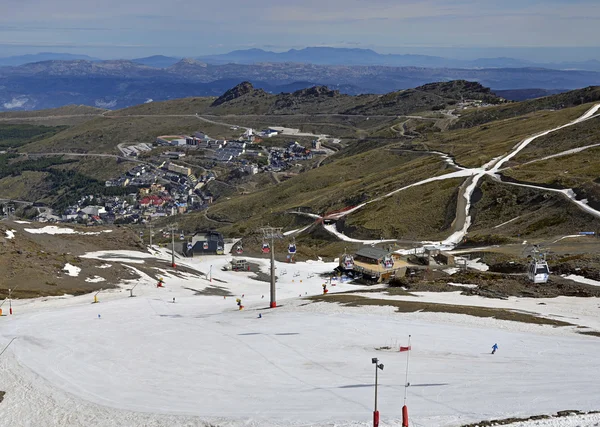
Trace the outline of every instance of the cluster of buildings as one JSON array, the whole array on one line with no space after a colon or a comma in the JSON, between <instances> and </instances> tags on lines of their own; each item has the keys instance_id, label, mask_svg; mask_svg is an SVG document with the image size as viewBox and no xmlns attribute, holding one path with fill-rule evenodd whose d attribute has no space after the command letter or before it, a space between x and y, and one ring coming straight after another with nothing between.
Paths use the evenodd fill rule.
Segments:
<instances>
[{"instance_id":1,"label":"cluster of buildings","mask_svg":"<svg viewBox=\"0 0 600 427\"><path fill-rule=\"evenodd\" d=\"M154 167L147 165L138 165L119 177L105 181L105 187L118 187L130 189L130 193L125 196L90 195L82 198L59 214L45 212L38 220L46 222L75 222L87 224L135 223L157 217L163 217L205 209L213 202L213 195L204 188L205 184L216 178L211 172L196 178L189 167L176 164L171 161L166 161L159 167Z\"/></svg>"},{"instance_id":2,"label":"cluster of buildings","mask_svg":"<svg viewBox=\"0 0 600 427\"><path fill-rule=\"evenodd\" d=\"M267 169L275 172L287 169L295 162L305 160L309 160L313 158L311 150L306 148L298 143L297 140L289 143L286 148L282 148L272 147L269 151L269 163Z\"/></svg>"}]
</instances>

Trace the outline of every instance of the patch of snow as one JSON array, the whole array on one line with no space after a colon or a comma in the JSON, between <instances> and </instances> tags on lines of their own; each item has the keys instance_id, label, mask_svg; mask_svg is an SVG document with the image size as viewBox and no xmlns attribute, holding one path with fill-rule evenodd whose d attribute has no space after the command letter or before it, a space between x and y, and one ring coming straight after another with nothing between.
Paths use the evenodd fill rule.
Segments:
<instances>
[{"instance_id":1,"label":"patch of snow","mask_svg":"<svg viewBox=\"0 0 600 427\"><path fill-rule=\"evenodd\" d=\"M23 229L27 232L33 234L49 234L54 235L67 234L90 235L98 235L104 232L110 232L113 230L104 230L101 232L84 232L76 231L72 229L68 228L62 228L55 226L46 226L42 228L29 228Z\"/></svg>"},{"instance_id":2,"label":"patch of snow","mask_svg":"<svg viewBox=\"0 0 600 427\"><path fill-rule=\"evenodd\" d=\"M582 276L572 274L570 275L562 275L562 278L563 277L570 280L584 284L595 286L599 286L600 288L600 281L598 281L591 279L586 278Z\"/></svg>"},{"instance_id":3,"label":"patch of snow","mask_svg":"<svg viewBox=\"0 0 600 427\"><path fill-rule=\"evenodd\" d=\"M112 267L112 265L110 264L102 264L104 265L97 266L97 268L104 269Z\"/></svg>"},{"instance_id":4,"label":"patch of snow","mask_svg":"<svg viewBox=\"0 0 600 427\"><path fill-rule=\"evenodd\" d=\"M78 267L70 264L68 263L67 262L63 268L63 270L67 272L67 275L74 277L77 277L81 271L81 268Z\"/></svg>"},{"instance_id":5,"label":"patch of snow","mask_svg":"<svg viewBox=\"0 0 600 427\"><path fill-rule=\"evenodd\" d=\"M87 278L86 277L85 282L94 283L105 282L103 281L107 280L102 277L98 276L94 276L93 278Z\"/></svg>"},{"instance_id":6,"label":"patch of snow","mask_svg":"<svg viewBox=\"0 0 600 427\"><path fill-rule=\"evenodd\" d=\"M472 260L468 259L466 261L468 269L469 268L480 271L488 271L490 267L486 264L480 261L480 257ZM464 260L464 258L462 257L455 257L455 259L459 259Z\"/></svg>"},{"instance_id":7,"label":"patch of snow","mask_svg":"<svg viewBox=\"0 0 600 427\"><path fill-rule=\"evenodd\" d=\"M560 237L560 238L552 242L552 244L556 243L564 239L572 238L587 237L583 235L568 235L566 236Z\"/></svg>"},{"instance_id":8,"label":"patch of snow","mask_svg":"<svg viewBox=\"0 0 600 427\"><path fill-rule=\"evenodd\" d=\"M16 230L7 230L5 231L6 235L6 238L8 239L12 239L16 236L15 235Z\"/></svg>"},{"instance_id":9,"label":"patch of snow","mask_svg":"<svg viewBox=\"0 0 600 427\"><path fill-rule=\"evenodd\" d=\"M288 231L283 233L284 236L288 236L296 234L299 234L303 232L312 226L312 224L309 225L303 228L292 230Z\"/></svg>"},{"instance_id":10,"label":"patch of snow","mask_svg":"<svg viewBox=\"0 0 600 427\"><path fill-rule=\"evenodd\" d=\"M467 266L470 268L480 271L487 271L489 270L489 266L485 263L481 262L479 258L472 260L467 260Z\"/></svg>"},{"instance_id":11,"label":"patch of snow","mask_svg":"<svg viewBox=\"0 0 600 427\"><path fill-rule=\"evenodd\" d=\"M458 283L448 282L448 285L456 287L471 288L477 288L478 286L479 285L471 284L466 284Z\"/></svg>"},{"instance_id":12,"label":"patch of snow","mask_svg":"<svg viewBox=\"0 0 600 427\"><path fill-rule=\"evenodd\" d=\"M13 222L20 224L30 224L32 223L28 221L16 220Z\"/></svg>"},{"instance_id":13,"label":"patch of snow","mask_svg":"<svg viewBox=\"0 0 600 427\"><path fill-rule=\"evenodd\" d=\"M518 216L510 220L496 226L493 228L496 229L502 227L520 218L522 216Z\"/></svg>"},{"instance_id":14,"label":"patch of snow","mask_svg":"<svg viewBox=\"0 0 600 427\"><path fill-rule=\"evenodd\" d=\"M444 269L443 271L448 274L451 275L452 275L460 271L460 269L456 267L451 267L453 268Z\"/></svg>"},{"instance_id":15,"label":"patch of snow","mask_svg":"<svg viewBox=\"0 0 600 427\"><path fill-rule=\"evenodd\" d=\"M350 242L361 243L366 245L373 244L392 242L396 241L395 239L381 240L362 240L356 239L349 237L342 233L337 230L335 222L332 224L325 224L323 225L326 231L336 236L341 240Z\"/></svg>"}]
</instances>

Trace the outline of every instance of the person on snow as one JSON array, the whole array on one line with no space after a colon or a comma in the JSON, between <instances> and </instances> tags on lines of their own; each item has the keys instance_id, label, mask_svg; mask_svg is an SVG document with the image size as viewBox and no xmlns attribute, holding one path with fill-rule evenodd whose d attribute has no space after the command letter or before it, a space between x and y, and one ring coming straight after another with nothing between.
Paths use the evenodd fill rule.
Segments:
<instances>
[{"instance_id":1,"label":"person on snow","mask_svg":"<svg viewBox=\"0 0 600 427\"><path fill-rule=\"evenodd\" d=\"M495 343L492 348L492 353L490 354L495 354L496 350L497 352L498 347L497 343Z\"/></svg>"}]
</instances>

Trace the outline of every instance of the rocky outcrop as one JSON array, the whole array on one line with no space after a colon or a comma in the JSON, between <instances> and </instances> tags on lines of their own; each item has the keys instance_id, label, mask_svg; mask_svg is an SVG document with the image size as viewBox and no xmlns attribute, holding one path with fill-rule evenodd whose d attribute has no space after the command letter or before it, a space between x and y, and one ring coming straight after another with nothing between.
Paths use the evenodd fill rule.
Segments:
<instances>
[{"instance_id":1,"label":"rocky outcrop","mask_svg":"<svg viewBox=\"0 0 600 427\"><path fill-rule=\"evenodd\" d=\"M249 94L260 93L266 93L261 89L255 89L251 83L247 81L245 81L230 89L221 96L214 101L211 106L215 107L225 103Z\"/></svg>"}]
</instances>

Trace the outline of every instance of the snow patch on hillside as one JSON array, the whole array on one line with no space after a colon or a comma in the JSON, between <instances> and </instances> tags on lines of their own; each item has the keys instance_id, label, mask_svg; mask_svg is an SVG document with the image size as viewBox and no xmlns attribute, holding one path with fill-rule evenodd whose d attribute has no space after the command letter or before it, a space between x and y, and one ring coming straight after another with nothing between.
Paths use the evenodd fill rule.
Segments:
<instances>
[{"instance_id":1,"label":"snow patch on hillside","mask_svg":"<svg viewBox=\"0 0 600 427\"><path fill-rule=\"evenodd\" d=\"M27 232L33 234L49 234L53 235L66 234L91 235L99 235L102 233L109 233L113 230L106 230L95 232L84 232L76 231L72 229L68 228L63 228L55 226L46 226L42 228L29 228L23 229Z\"/></svg>"},{"instance_id":2,"label":"snow patch on hillside","mask_svg":"<svg viewBox=\"0 0 600 427\"><path fill-rule=\"evenodd\" d=\"M81 268L77 267L68 263L63 267L63 270L67 272L66 274L73 277L77 277L81 271Z\"/></svg>"}]
</instances>

